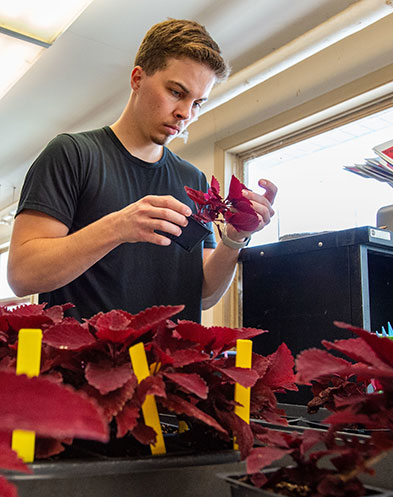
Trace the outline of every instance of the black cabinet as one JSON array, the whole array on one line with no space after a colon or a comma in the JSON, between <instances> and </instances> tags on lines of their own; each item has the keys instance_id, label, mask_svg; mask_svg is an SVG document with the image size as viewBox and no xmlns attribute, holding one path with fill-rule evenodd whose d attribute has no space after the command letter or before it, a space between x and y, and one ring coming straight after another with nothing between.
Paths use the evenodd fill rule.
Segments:
<instances>
[{"instance_id":1,"label":"black cabinet","mask_svg":"<svg viewBox=\"0 0 393 497\"><path fill-rule=\"evenodd\" d=\"M254 351L266 355L276 350L284 341L295 355L302 350L313 347L319 347L322 339L333 340L349 337L348 331L335 327L333 321L342 321L374 331L379 330L390 321L393 325L393 232L365 226L341 231L323 233L245 249L241 253L242 296L241 301L243 326L263 328L270 331L254 339Z\"/></svg>"}]
</instances>

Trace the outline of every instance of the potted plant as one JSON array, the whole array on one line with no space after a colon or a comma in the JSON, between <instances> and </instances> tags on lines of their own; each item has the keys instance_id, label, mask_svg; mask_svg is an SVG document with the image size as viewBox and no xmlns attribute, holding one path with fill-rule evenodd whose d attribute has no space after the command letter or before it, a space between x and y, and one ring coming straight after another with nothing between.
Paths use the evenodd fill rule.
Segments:
<instances>
[{"instance_id":1,"label":"potted plant","mask_svg":"<svg viewBox=\"0 0 393 497\"><path fill-rule=\"evenodd\" d=\"M63 438L76 436L95 439L104 442L108 441L109 431L102 412L95 402L80 393L76 392L70 387L65 387L47 379L39 378L29 378L25 375L17 375L13 372L1 370L0 376L0 471L4 472L8 470L26 473L32 473L31 468L23 462L11 448L11 433L15 429L31 430L41 436L59 437ZM0 496L5 497L18 497L17 487L0 474Z\"/></svg>"},{"instance_id":2,"label":"potted plant","mask_svg":"<svg viewBox=\"0 0 393 497\"><path fill-rule=\"evenodd\" d=\"M296 358L297 380L298 384L312 384L314 398L309 404L309 409L314 412L323 406L333 412L325 419L326 430L305 429L300 432L289 433L263 428L255 435L259 446L254 446L247 457L247 474L241 478L228 475L224 476L232 486L234 496L269 495L297 495L321 497L375 495L393 495L392 490L387 492L364 485L358 477L361 472L373 473L372 466L393 448L393 388L392 384L393 370L393 342L388 338L381 338L370 332L341 323L335 324L354 333L357 337L332 342L322 341L326 350L312 349L301 352ZM292 465L282 465L278 468L264 472L264 468L284 457L292 459ZM372 380L378 388L371 393L367 387ZM330 351L348 356L349 360L333 355ZM326 465L326 459L330 460L330 465Z\"/></svg>"},{"instance_id":3,"label":"potted plant","mask_svg":"<svg viewBox=\"0 0 393 497\"><path fill-rule=\"evenodd\" d=\"M235 357L225 352L234 347L238 338L251 338L265 331L251 328L206 327L190 321L170 319L182 310L183 306L164 306L147 309L135 315L119 310L98 314L82 323L63 315L71 304L46 308L44 304L22 306L15 309L0 308L0 370L14 370L17 335L19 328L41 328L43 332L42 359L40 377L69 385L90 398L103 410L106 422L112 432L109 443L89 442L83 440L37 438L36 457L44 462L35 464L35 471L41 471L49 457L61 462L61 451L67 459L74 452L87 455L98 454L108 463L112 457L117 461L131 457L133 466L127 465L128 470L135 472L136 462L141 456L145 474L150 463L156 468L171 459L171 449L176 457L168 464L187 464L187 455L225 451L225 462L239 461L239 453L232 450L234 434L242 456L246 455L252 447L254 436L250 426L234 414L234 383L253 388L251 410L256 417L285 425L284 413L277 406L275 391L295 388L294 359L284 343L275 353L265 357L253 353L253 366L249 370L235 367ZM160 414L176 426L182 421L189 428L182 433L167 437L168 455L149 459L149 445L155 443L157 433L144 423L141 407L147 395L154 395ZM128 348L138 342L143 342L151 370L150 376L138 383L131 366ZM216 466L220 461L211 456L205 460ZM101 472L106 470L101 463L98 468ZM82 468L89 468L85 460Z\"/></svg>"}]
</instances>

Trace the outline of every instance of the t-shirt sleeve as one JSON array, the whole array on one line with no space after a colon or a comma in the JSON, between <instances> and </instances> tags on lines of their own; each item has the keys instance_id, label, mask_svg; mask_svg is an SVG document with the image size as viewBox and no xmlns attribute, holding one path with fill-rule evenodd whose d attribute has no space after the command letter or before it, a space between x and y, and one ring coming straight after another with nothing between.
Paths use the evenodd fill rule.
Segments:
<instances>
[{"instance_id":1,"label":"t-shirt sleeve","mask_svg":"<svg viewBox=\"0 0 393 497\"><path fill-rule=\"evenodd\" d=\"M48 144L31 166L25 178L16 215L27 209L42 212L55 218L71 228L72 222L76 208L81 181L80 174L80 150L70 136L65 134L58 136Z\"/></svg>"}]
</instances>

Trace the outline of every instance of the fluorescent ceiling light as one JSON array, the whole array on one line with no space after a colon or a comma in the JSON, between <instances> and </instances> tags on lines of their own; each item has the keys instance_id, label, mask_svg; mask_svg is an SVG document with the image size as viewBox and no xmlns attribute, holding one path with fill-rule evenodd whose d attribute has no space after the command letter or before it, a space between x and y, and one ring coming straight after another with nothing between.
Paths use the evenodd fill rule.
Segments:
<instances>
[{"instance_id":1,"label":"fluorescent ceiling light","mask_svg":"<svg viewBox=\"0 0 393 497\"><path fill-rule=\"evenodd\" d=\"M68 0L64 1L44 0L0 0L0 27L6 30L17 33L51 44L81 13L93 0Z\"/></svg>"},{"instance_id":2,"label":"fluorescent ceiling light","mask_svg":"<svg viewBox=\"0 0 393 497\"><path fill-rule=\"evenodd\" d=\"M42 53L44 49L50 46L56 39L81 13L93 0L67 0L63 1L49 0L0 0L0 99L14 85L33 64Z\"/></svg>"},{"instance_id":3,"label":"fluorescent ceiling light","mask_svg":"<svg viewBox=\"0 0 393 497\"><path fill-rule=\"evenodd\" d=\"M19 39L8 36L0 33L0 67L2 68L0 72L0 99L29 68L33 64L40 54L45 49L41 46L34 44L25 42Z\"/></svg>"}]
</instances>

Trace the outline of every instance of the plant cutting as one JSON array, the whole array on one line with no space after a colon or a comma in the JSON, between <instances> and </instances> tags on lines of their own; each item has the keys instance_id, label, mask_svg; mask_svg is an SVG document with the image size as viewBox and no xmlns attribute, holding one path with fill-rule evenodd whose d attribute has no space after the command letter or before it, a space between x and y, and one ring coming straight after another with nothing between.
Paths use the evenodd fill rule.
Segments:
<instances>
[{"instance_id":1,"label":"plant cutting","mask_svg":"<svg viewBox=\"0 0 393 497\"><path fill-rule=\"evenodd\" d=\"M243 190L249 189L232 174L228 195L224 200L220 194L220 185L216 178L212 176L211 184L207 193L193 189L189 187L185 187L186 192L190 199L194 201L198 212L192 216L197 220L203 223L211 222L215 223L221 236L221 226L224 222L232 225L238 231L246 231L251 232L256 229L259 223L259 218L253 207L251 202L243 196Z\"/></svg>"},{"instance_id":2,"label":"plant cutting","mask_svg":"<svg viewBox=\"0 0 393 497\"><path fill-rule=\"evenodd\" d=\"M258 443L247 456L247 480L264 495L316 496L322 497L367 495L367 490L359 478L360 472L373 473L372 466L393 448L393 389L392 385L393 371L393 342L388 338L381 338L370 332L341 323L335 324L354 333L358 337L331 342L321 342L327 350L312 349L301 352L296 358L297 380L298 384L312 385L314 398L308 406L313 412L323 406L332 412L324 421L326 429L288 433L261 427L256 435ZM293 462L293 466L283 466L268 473L259 471L285 456L289 456ZM378 390L371 393L366 390L372 379L378 386ZM347 359L333 355L331 351L345 355ZM353 433L354 429L361 430L362 437ZM330 466L326 466L326 459L330 460Z\"/></svg>"},{"instance_id":3,"label":"plant cutting","mask_svg":"<svg viewBox=\"0 0 393 497\"><path fill-rule=\"evenodd\" d=\"M0 316L0 369L14 369L17 332L21 327L40 327L43 331L41 377L69 385L93 399L103 410L106 421L111 430L111 438L115 441L120 439L137 442L143 447L155 443L157 433L145 424L140 410L147 395L154 395L161 414L172 414L176 420L184 421L189 429L181 435L185 447L203 450L221 447L232 448L232 436L236 436L241 454L245 456L252 446L254 435L250 426L234 414L234 383L253 388L251 399L251 413L260 419L285 424L284 413L277 406L275 392L295 388L294 359L284 343L275 353L265 357L253 353L252 369L236 368L234 357L225 353L235 345L238 338L248 339L261 334L264 330L249 328L206 327L194 322L184 320L172 321L172 317L182 310L184 306L164 306L149 308L135 315L119 310L98 314L82 323L63 315L70 304L46 309L44 304L24 306L10 310L1 307ZM150 376L139 383L131 367L128 348L138 342L143 342L150 366ZM44 458L61 452L70 440L38 440L36 457Z\"/></svg>"}]
</instances>

